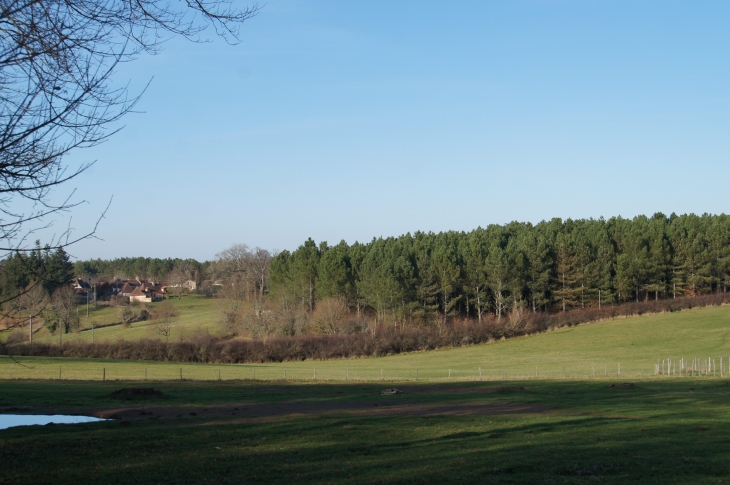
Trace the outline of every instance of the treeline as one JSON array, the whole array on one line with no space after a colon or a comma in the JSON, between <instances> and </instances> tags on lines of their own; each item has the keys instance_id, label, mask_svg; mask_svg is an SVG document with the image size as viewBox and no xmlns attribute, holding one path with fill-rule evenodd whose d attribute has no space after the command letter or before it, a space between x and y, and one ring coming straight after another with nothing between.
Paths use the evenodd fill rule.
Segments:
<instances>
[{"instance_id":1,"label":"treeline","mask_svg":"<svg viewBox=\"0 0 730 485\"><path fill-rule=\"evenodd\" d=\"M0 302L3 325L7 328L23 326L32 321L32 318L42 316L45 325L52 332L59 330L66 333L79 329L79 319L76 310L77 298L74 290L70 285L74 278L73 267L68 255L63 248L52 249L47 246L42 248L37 241L35 248L29 251L18 251L8 256L0 265L0 286L2 293Z\"/></svg>"},{"instance_id":2,"label":"treeline","mask_svg":"<svg viewBox=\"0 0 730 485\"><path fill-rule=\"evenodd\" d=\"M650 313L669 312L730 303L730 293L717 293L696 297L681 297L677 299L628 303L597 308L555 313L526 313L520 318L499 322L494 315L486 316L482 322L471 320L458 321L444 327L430 326L409 327L404 329L381 327L375 334L363 333L323 336L301 336L246 340L210 337L207 333L180 341L168 341L153 339L107 342L97 344L73 342L61 345L49 344L0 344L0 354L8 355L147 360L212 363L258 363L380 356L449 347L456 347L482 343L605 319Z\"/></svg>"},{"instance_id":3,"label":"treeline","mask_svg":"<svg viewBox=\"0 0 730 485\"><path fill-rule=\"evenodd\" d=\"M1 300L4 305L19 306L26 299L31 291L51 295L58 289L73 281L74 271L68 255L63 248L52 249L48 247L43 247L37 242L35 248L29 251L19 251L11 254L0 263L0 278Z\"/></svg>"},{"instance_id":4,"label":"treeline","mask_svg":"<svg viewBox=\"0 0 730 485\"><path fill-rule=\"evenodd\" d=\"M632 301L636 302L726 292L730 277L730 218L726 215L666 215L658 213L651 217L574 220L553 219L536 224L514 222L504 225L492 225L469 232L417 233L349 245L343 241L334 246L308 240L294 252L284 251L273 258L270 267L270 292L283 307L296 307L312 314L319 303L336 299L344 303L353 313L371 315L376 323L401 328L420 323L446 324L453 317L481 319L491 313L499 321L508 313L562 312L576 308L599 308L608 304Z\"/></svg>"},{"instance_id":5,"label":"treeline","mask_svg":"<svg viewBox=\"0 0 730 485\"><path fill-rule=\"evenodd\" d=\"M193 280L203 278L210 263L206 261L201 263L194 259L129 257L131 258L117 258L109 260L97 259L75 261L74 271L77 276L83 276L85 280L88 276L110 280L114 278L137 278L160 280L165 278L176 270L188 273Z\"/></svg>"}]
</instances>

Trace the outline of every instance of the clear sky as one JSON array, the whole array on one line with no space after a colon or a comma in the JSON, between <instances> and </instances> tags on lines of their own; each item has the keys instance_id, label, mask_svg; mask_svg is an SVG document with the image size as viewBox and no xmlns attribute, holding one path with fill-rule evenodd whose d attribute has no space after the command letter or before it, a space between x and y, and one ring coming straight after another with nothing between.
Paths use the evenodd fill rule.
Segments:
<instances>
[{"instance_id":1,"label":"clear sky","mask_svg":"<svg viewBox=\"0 0 730 485\"><path fill-rule=\"evenodd\" d=\"M115 198L95 240L79 243L69 250L77 258L137 256L210 258L235 242L272 249L294 249L308 237L333 243L422 231L464 230L513 220L537 222L554 217L589 218L675 212L728 213L730 170L730 1L565 0L445 2L364 2L268 0L260 14L243 27L241 44L170 42L159 56L141 58L118 72L117 82L130 82L133 93L153 78L135 113L124 118L125 129L101 147L74 153L69 162L98 160L94 167L71 185L88 204L74 210L72 225L79 234L92 225L112 194Z\"/></svg>"}]
</instances>

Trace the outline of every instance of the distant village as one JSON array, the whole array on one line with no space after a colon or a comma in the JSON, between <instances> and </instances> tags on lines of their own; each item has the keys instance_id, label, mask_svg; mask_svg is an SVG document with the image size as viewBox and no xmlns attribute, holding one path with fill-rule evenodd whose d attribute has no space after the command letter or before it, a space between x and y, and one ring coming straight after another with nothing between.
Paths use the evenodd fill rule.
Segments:
<instances>
[{"instance_id":1,"label":"distant village","mask_svg":"<svg viewBox=\"0 0 730 485\"><path fill-rule=\"evenodd\" d=\"M131 279L123 279L117 278L112 281L101 281L92 283L85 281L81 278L77 278L73 286L76 291L78 296L84 298L95 296L104 299L111 297L115 297L124 299L129 302L151 302L160 301L164 299L168 293L168 289L186 289L190 291L196 291L198 286L195 280L188 280L181 283L171 284L163 280L157 281L137 278Z\"/></svg>"}]
</instances>

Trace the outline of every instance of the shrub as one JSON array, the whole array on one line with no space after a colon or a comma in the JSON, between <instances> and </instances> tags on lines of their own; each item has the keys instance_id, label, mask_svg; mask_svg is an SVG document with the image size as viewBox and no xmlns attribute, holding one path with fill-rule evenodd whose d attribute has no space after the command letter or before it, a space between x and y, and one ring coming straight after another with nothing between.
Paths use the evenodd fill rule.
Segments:
<instances>
[{"instance_id":1,"label":"shrub","mask_svg":"<svg viewBox=\"0 0 730 485\"><path fill-rule=\"evenodd\" d=\"M22 343L29 340L29 336L25 331L21 330L14 330L8 337L6 343L9 344L15 344Z\"/></svg>"},{"instance_id":2,"label":"shrub","mask_svg":"<svg viewBox=\"0 0 730 485\"><path fill-rule=\"evenodd\" d=\"M125 327L129 327L132 323L147 320L149 316L149 312L146 307L139 307L135 305L134 306L130 305L131 306L125 306L119 307L118 314L121 322Z\"/></svg>"}]
</instances>

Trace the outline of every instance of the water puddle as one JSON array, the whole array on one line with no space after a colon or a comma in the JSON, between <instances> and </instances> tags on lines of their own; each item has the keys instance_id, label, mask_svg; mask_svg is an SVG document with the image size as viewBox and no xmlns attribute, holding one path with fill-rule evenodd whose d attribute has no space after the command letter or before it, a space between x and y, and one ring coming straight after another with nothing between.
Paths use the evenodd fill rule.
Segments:
<instances>
[{"instance_id":1,"label":"water puddle","mask_svg":"<svg viewBox=\"0 0 730 485\"><path fill-rule=\"evenodd\" d=\"M64 415L34 415L12 414L0 414L0 430L18 426L39 425L47 425L51 423L56 424L72 424L105 421L104 419L86 416Z\"/></svg>"}]
</instances>

